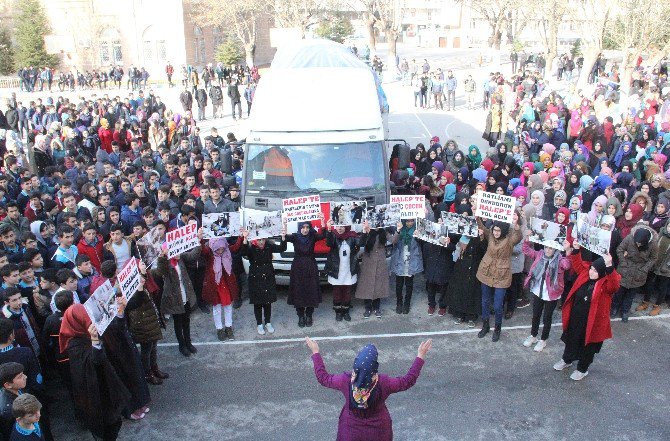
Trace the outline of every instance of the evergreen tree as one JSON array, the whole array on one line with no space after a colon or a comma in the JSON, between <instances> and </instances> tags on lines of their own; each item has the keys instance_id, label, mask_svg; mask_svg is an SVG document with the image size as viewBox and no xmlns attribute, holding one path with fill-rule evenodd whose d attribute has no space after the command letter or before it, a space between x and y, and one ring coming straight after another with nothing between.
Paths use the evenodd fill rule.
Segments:
<instances>
[{"instance_id":1,"label":"evergreen tree","mask_svg":"<svg viewBox=\"0 0 670 441\"><path fill-rule=\"evenodd\" d=\"M225 42L219 45L216 49L215 58L217 62L222 62L225 66L229 66L235 64L239 64L244 57L244 54L238 42L228 37Z\"/></svg>"},{"instance_id":2,"label":"evergreen tree","mask_svg":"<svg viewBox=\"0 0 670 441\"><path fill-rule=\"evenodd\" d=\"M10 36L9 32L4 27L0 27L0 75L6 75L14 73L13 59L14 61L14 53Z\"/></svg>"},{"instance_id":3,"label":"evergreen tree","mask_svg":"<svg viewBox=\"0 0 670 441\"><path fill-rule=\"evenodd\" d=\"M327 17L321 21L315 31L316 35L322 38L331 40L339 43L343 43L347 37L351 36L354 32L354 29L350 19L343 14L337 13L329 17Z\"/></svg>"},{"instance_id":4,"label":"evergreen tree","mask_svg":"<svg viewBox=\"0 0 670 441\"><path fill-rule=\"evenodd\" d=\"M15 38L16 42L15 49L14 65L18 67L29 66L42 67L46 66L55 67L58 63L58 57L47 53L44 42L43 36L50 33L50 27L49 22L38 0L22 0L16 3L18 13L15 20L16 25L15 32Z\"/></svg>"}]
</instances>

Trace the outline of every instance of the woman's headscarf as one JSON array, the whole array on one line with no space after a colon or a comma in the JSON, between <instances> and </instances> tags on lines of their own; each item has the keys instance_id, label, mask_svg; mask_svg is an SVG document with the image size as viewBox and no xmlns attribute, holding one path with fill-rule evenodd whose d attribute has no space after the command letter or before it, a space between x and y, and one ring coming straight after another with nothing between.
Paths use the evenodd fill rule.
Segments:
<instances>
[{"instance_id":1,"label":"woman's headscarf","mask_svg":"<svg viewBox=\"0 0 670 441\"><path fill-rule=\"evenodd\" d=\"M455 197L454 209L457 214L463 214L472 215L472 209L469 202L469 197L466 193L458 192Z\"/></svg>"},{"instance_id":2,"label":"woman's headscarf","mask_svg":"<svg viewBox=\"0 0 670 441\"><path fill-rule=\"evenodd\" d=\"M222 237L221 238L217 238L209 240L209 247L213 254L214 259L213 264L213 268L215 276L215 281L218 285L220 281L223 273L221 272L225 269L227 275L230 275L232 270L232 256L226 239ZM216 253L222 249L223 253Z\"/></svg>"},{"instance_id":3,"label":"woman's headscarf","mask_svg":"<svg viewBox=\"0 0 670 441\"><path fill-rule=\"evenodd\" d=\"M646 251L648 247L652 237L651 231L647 228L641 227L635 231L633 238L635 244L640 251Z\"/></svg>"},{"instance_id":4,"label":"woman's headscarf","mask_svg":"<svg viewBox=\"0 0 670 441\"><path fill-rule=\"evenodd\" d=\"M310 221L307 221L303 222L299 222L297 228L298 228L297 232L295 236L299 242L303 245L307 245L310 240L311 240L310 237L315 231ZM303 235L301 231L302 227L306 225L308 225L310 229L307 235Z\"/></svg>"},{"instance_id":5,"label":"woman's headscarf","mask_svg":"<svg viewBox=\"0 0 670 441\"><path fill-rule=\"evenodd\" d=\"M486 170L482 168L476 168L472 173L473 178L477 180L479 182L485 182L487 178L487 174L488 174Z\"/></svg>"},{"instance_id":6,"label":"woman's headscarf","mask_svg":"<svg viewBox=\"0 0 670 441\"><path fill-rule=\"evenodd\" d=\"M531 196L529 204L531 206L535 209L535 214L537 217L541 217L542 213L543 206L545 201L545 196L543 192L539 190L536 190L531 193ZM540 199L540 202L536 205L533 201L533 197L537 195Z\"/></svg>"},{"instance_id":7,"label":"woman's headscarf","mask_svg":"<svg viewBox=\"0 0 670 441\"><path fill-rule=\"evenodd\" d=\"M577 191L577 195L581 195L585 192L589 191L590 188L594 181L592 177L588 175L584 174L580 179L579 182L579 190Z\"/></svg>"},{"instance_id":8,"label":"woman's headscarf","mask_svg":"<svg viewBox=\"0 0 670 441\"><path fill-rule=\"evenodd\" d=\"M469 179L470 175L469 169L466 167L461 167L458 172L461 176L461 179L457 179L456 183L459 185L463 185L466 184Z\"/></svg>"},{"instance_id":9,"label":"woman's headscarf","mask_svg":"<svg viewBox=\"0 0 670 441\"><path fill-rule=\"evenodd\" d=\"M368 344L359 352L354 362L350 385L350 397L349 401L351 409L368 409L371 403L373 403L377 391L376 387L378 380L378 353L376 348L373 344Z\"/></svg>"},{"instance_id":10,"label":"woman's headscarf","mask_svg":"<svg viewBox=\"0 0 670 441\"><path fill-rule=\"evenodd\" d=\"M465 166L465 157L463 153L459 151L455 152L451 160L451 162L456 169L460 169ZM459 157L460 159L458 160L455 158Z\"/></svg>"},{"instance_id":11,"label":"woman's headscarf","mask_svg":"<svg viewBox=\"0 0 670 441\"><path fill-rule=\"evenodd\" d=\"M453 173L452 173L449 171L443 171L440 176L442 178L446 178L446 182L445 185L448 184L450 184L454 182L454 178Z\"/></svg>"},{"instance_id":12,"label":"woman's headscarf","mask_svg":"<svg viewBox=\"0 0 670 441\"><path fill-rule=\"evenodd\" d=\"M604 175L599 175L601 176L597 176L593 184L593 189L597 191L601 194L605 192L606 188L611 187L613 183L613 179L608 176Z\"/></svg>"},{"instance_id":13,"label":"woman's headscarf","mask_svg":"<svg viewBox=\"0 0 670 441\"><path fill-rule=\"evenodd\" d=\"M444 199L442 199L446 202L450 202L454 201L456 194L457 188L456 190L456 185L452 183L450 183L445 186L444 191Z\"/></svg>"},{"instance_id":14,"label":"woman's headscarf","mask_svg":"<svg viewBox=\"0 0 670 441\"><path fill-rule=\"evenodd\" d=\"M61 353L66 353L70 341L74 338L86 338L90 339L90 335L88 329L92 322L83 304L72 304L65 312L62 319L59 336L59 348Z\"/></svg>"},{"instance_id":15,"label":"woman's headscarf","mask_svg":"<svg viewBox=\"0 0 670 441\"><path fill-rule=\"evenodd\" d=\"M444 168L444 166L442 162L440 161L435 161L432 163L432 167L436 168L438 173L438 177L443 172Z\"/></svg>"},{"instance_id":16,"label":"woman's headscarf","mask_svg":"<svg viewBox=\"0 0 670 441\"><path fill-rule=\"evenodd\" d=\"M520 186L518 186L512 191L511 196L517 198L518 200L518 198L523 196L524 197L524 201L522 205L524 205L528 203L528 193L526 187Z\"/></svg>"},{"instance_id":17,"label":"woman's headscarf","mask_svg":"<svg viewBox=\"0 0 670 441\"><path fill-rule=\"evenodd\" d=\"M109 123L107 119L105 118L101 118L100 121L100 126L104 128L105 129L109 129Z\"/></svg>"},{"instance_id":18,"label":"woman's headscarf","mask_svg":"<svg viewBox=\"0 0 670 441\"><path fill-rule=\"evenodd\" d=\"M636 203L631 203L627 209L631 210L632 216L631 220L627 220L624 215L619 218L616 223L616 226L619 230L623 239L629 234L631 230L642 218L644 214L644 208L640 205Z\"/></svg>"},{"instance_id":19,"label":"woman's headscarf","mask_svg":"<svg viewBox=\"0 0 670 441\"><path fill-rule=\"evenodd\" d=\"M343 233L338 233L337 230L333 229L332 232L338 240L345 240L353 237L357 237L357 233L351 230L351 226L345 226L344 229L345 229Z\"/></svg>"},{"instance_id":20,"label":"woman's headscarf","mask_svg":"<svg viewBox=\"0 0 670 441\"><path fill-rule=\"evenodd\" d=\"M570 220L570 209L566 207L560 207L554 215L554 222L558 223L565 226L569 224ZM559 223L558 219L558 215L562 213L564 216L564 221Z\"/></svg>"},{"instance_id":21,"label":"woman's headscarf","mask_svg":"<svg viewBox=\"0 0 670 441\"><path fill-rule=\"evenodd\" d=\"M468 149L468 153L467 157L469 158L472 164L473 169L475 169L479 167L482 161L482 157L479 149L476 145L472 144ZM472 149L476 150L476 154L472 154Z\"/></svg>"},{"instance_id":22,"label":"woman's headscarf","mask_svg":"<svg viewBox=\"0 0 670 441\"><path fill-rule=\"evenodd\" d=\"M30 228L31 232L36 236L37 241L44 245L47 245L46 241L40 233L42 225L44 224L44 222L40 220L36 220L30 224Z\"/></svg>"},{"instance_id":23,"label":"woman's headscarf","mask_svg":"<svg viewBox=\"0 0 670 441\"><path fill-rule=\"evenodd\" d=\"M610 205L614 205L616 207L614 217L617 218L623 215L622 207L620 202L618 198L614 197L610 197L607 201L606 210L606 212Z\"/></svg>"},{"instance_id":24,"label":"woman's headscarf","mask_svg":"<svg viewBox=\"0 0 670 441\"><path fill-rule=\"evenodd\" d=\"M530 176L529 176L528 180L530 185L527 185L528 189L528 191L531 195L532 196L533 191L542 191L544 186L542 179L539 175L535 174L534 174Z\"/></svg>"},{"instance_id":25,"label":"woman's headscarf","mask_svg":"<svg viewBox=\"0 0 670 441\"><path fill-rule=\"evenodd\" d=\"M607 202L608 200L606 196L600 194L593 202L591 206L590 210L588 214L588 219L590 224L595 226L599 226L601 216L607 213ZM599 214L596 212L596 207L599 203L603 207L603 211Z\"/></svg>"}]
</instances>

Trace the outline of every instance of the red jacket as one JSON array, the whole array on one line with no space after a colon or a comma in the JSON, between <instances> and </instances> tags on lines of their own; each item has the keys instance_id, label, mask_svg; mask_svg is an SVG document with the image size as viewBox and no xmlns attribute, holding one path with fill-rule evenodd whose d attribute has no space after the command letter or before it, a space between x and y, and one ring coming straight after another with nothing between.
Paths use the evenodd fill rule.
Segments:
<instances>
[{"instance_id":1,"label":"red jacket","mask_svg":"<svg viewBox=\"0 0 670 441\"><path fill-rule=\"evenodd\" d=\"M101 264L103 260L103 251L104 241L102 235L97 235L97 242L95 246L92 246L87 243L83 237L80 240L77 245L78 253L85 255L89 257L92 265L97 271L99 274L101 271Z\"/></svg>"},{"instance_id":2,"label":"red jacket","mask_svg":"<svg viewBox=\"0 0 670 441\"><path fill-rule=\"evenodd\" d=\"M224 269L221 279L217 285L213 268L214 256L209 246L203 245L201 249L202 254L205 259L205 273L203 282L202 299L212 305L218 305L227 306L237 299L238 295L238 286L234 273L226 274ZM240 235L235 243L229 246L231 253L238 252L242 245L243 239Z\"/></svg>"},{"instance_id":3,"label":"red jacket","mask_svg":"<svg viewBox=\"0 0 670 441\"><path fill-rule=\"evenodd\" d=\"M112 153L112 146L111 144L113 140L113 134L112 130L103 128L105 127L100 127L98 130L98 135L100 139L102 149L108 153Z\"/></svg>"},{"instance_id":4,"label":"red jacket","mask_svg":"<svg viewBox=\"0 0 670 441\"><path fill-rule=\"evenodd\" d=\"M586 330L585 345L592 343L598 343L608 339L612 338L612 334L610 322L610 313L612 297L615 292L619 289L621 277L615 270L598 280L595 285L588 317ZM565 301L562 310L562 315L563 331L567 330L574 299L574 295L577 290L589 280L589 273L590 263L583 261L579 252L568 257L573 269L577 274L577 278Z\"/></svg>"}]
</instances>

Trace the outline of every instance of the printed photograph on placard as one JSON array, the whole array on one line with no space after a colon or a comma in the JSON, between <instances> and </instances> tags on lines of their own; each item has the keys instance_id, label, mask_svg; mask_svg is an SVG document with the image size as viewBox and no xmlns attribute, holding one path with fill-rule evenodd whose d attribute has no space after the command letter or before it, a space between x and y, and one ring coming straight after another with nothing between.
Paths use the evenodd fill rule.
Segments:
<instances>
[{"instance_id":1,"label":"printed photograph on placard","mask_svg":"<svg viewBox=\"0 0 670 441\"><path fill-rule=\"evenodd\" d=\"M588 221L588 213L580 213L577 220L576 226L573 230L573 234L577 243L581 246L601 256L605 255L609 252L611 239L611 232L592 225Z\"/></svg>"},{"instance_id":2,"label":"printed photograph on placard","mask_svg":"<svg viewBox=\"0 0 670 441\"><path fill-rule=\"evenodd\" d=\"M441 218L448 234L453 234L464 235L468 237L477 237L479 234L477 223L475 217L449 212L441 212Z\"/></svg>"},{"instance_id":3,"label":"printed photograph on placard","mask_svg":"<svg viewBox=\"0 0 670 441\"><path fill-rule=\"evenodd\" d=\"M443 246L445 245L442 238L445 238L448 234L445 226L439 223L433 222L423 218L416 219L416 227L414 235L417 239L434 244Z\"/></svg>"},{"instance_id":4,"label":"printed photograph on placard","mask_svg":"<svg viewBox=\"0 0 670 441\"><path fill-rule=\"evenodd\" d=\"M546 246L560 250L563 250L563 244L566 239L567 233L567 226L533 217L531 220L530 226L532 233L529 239L530 242L537 243L541 245Z\"/></svg>"},{"instance_id":5,"label":"printed photograph on placard","mask_svg":"<svg viewBox=\"0 0 670 441\"><path fill-rule=\"evenodd\" d=\"M402 206L399 204L381 204L373 207L368 205L365 218L366 219L371 229L377 229L395 226L401 219Z\"/></svg>"},{"instance_id":6,"label":"printed photograph on placard","mask_svg":"<svg viewBox=\"0 0 670 441\"><path fill-rule=\"evenodd\" d=\"M84 304L84 306L92 322L101 336L104 333L107 327L116 316L118 311L118 307L116 303L116 291L108 279L104 284L97 288L94 292Z\"/></svg>"},{"instance_id":7,"label":"printed photograph on placard","mask_svg":"<svg viewBox=\"0 0 670 441\"><path fill-rule=\"evenodd\" d=\"M276 237L281 235L282 223L282 215L281 211L266 211L250 209L245 209L243 214L244 222L244 227L249 233L248 240L253 240L263 238Z\"/></svg>"},{"instance_id":8,"label":"printed photograph on placard","mask_svg":"<svg viewBox=\"0 0 670 441\"><path fill-rule=\"evenodd\" d=\"M332 220L334 226L348 226L359 225L363 223L367 205L367 201L349 201L345 202L330 202L330 217Z\"/></svg>"},{"instance_id":9,"label":"printed photograph on placard","mask_svg":"<svg viewBox=\"0 0 670 441\"><path fill-rule=\"evenodd\" d=\"M145 235L136 241L136 244L143 261L147 267L151 267L157 260L161 252L161 247L165 240L165 234L166 230L164 225L158 225L153 228Z\"/></svg>"},{"instance_id":10,"label":"printed photograph on placard","mask_svg":"<svg viewBox=\"0 0 670 441\"><path fill-rule=\"evenodd\" d=\"M219 237L225 237L238 236L241 227L240 214L239 212L225 212L223 213L217 213L203 214L202 218L203 238L206 239L211 239Z\"/></svg>"}]
</instances>

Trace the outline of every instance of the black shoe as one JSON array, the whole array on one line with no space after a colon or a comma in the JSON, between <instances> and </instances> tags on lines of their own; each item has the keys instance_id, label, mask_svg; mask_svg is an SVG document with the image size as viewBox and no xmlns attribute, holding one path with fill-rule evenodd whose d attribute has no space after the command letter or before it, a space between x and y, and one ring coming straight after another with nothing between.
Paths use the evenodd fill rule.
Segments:
<instances>
[{"instance_id":1,"label":"black shoe","mask_svg":"<svg viewBox=\"0 0 670 441\"><path fill-rule=\"evenodd\" d=\"M232 327L227 327L225 328L224 328L226 336L228 340L234 340L234 335Z\"/></svg>"},{"instance_id":2,"label":"black shoe","mask_svg":"<svg viewBox=\"0 0 670 441\"><path fill-rule=\"evenodd\" d=\"M343 320L343 314L339 311L337 311L336 314L336 321L340 322L341 321Z\"/></svg>"},{"instance_id":3,"label":"black shoe","mask_svg":"<svg viewBox=\"0 0 670 441\"><path fill-rule=\"evenodd\" d=\"M298 326L301 328L304 328L305 326L305 319L304 315L300 315L302 316L299 316Z\"/></svg>"},{"instance_id":4,"label":"black shoe","mask_svg":"<svg viewBox=\"0 0 670 441\"><path fill-rule=\"evenodd\" d=\"M484 320L482 326L482 328L478 334L478 338L483 338L490 330L489 320Z\"/></svg>"},{"instance_id":5,"label":"black shoe","mask_svg":"<svg viewBox=\"0 0 670 441\"><path fill-rule=\"evenodd\" d=\"M373 312L375 312L375 316L378 318L382 318L382 314L380 309L378 309Z\"/></svg>"},{"instance_id":6,"label":"black shoe","mask_svg":"<svg viewBox=\"0 0 670 441\"><path fill-rule=\"evenodd\" d=\"M311 314L309 316L308 314L305 320L305 326L310 327L313 325L313 318Z\"/></svg>"},{"instance_id":7,"label":"black shoe","mask_svg":"<svg viewBox=\"0 0 670 441\"><path fill-rule=\"evenodd\" d=\"M208 314L210 312L209 307L205 304L201 304L200 303L199 308L203 313Z\"/></svg>"},{"instance_id":8,"label":"black shoe","mask_svg":"<svg viewBox=\"0 0 670 441\"><path fill-rule=\"evenodd\" d=\"M351 321L351 317L348 311L348 310L343 313L343 319L348 322Z\"/></svg>"},{"instance_id":9,"label":"black shoe","mask_svg":"<svg viewBox=\"0 0 670 441\"><path fill-rule=\"evenodd\" d=\"M234 301L233 306L234 309L238 309L242 306L243 302L243 300L239 297Z\"/></svg>"},{"instance_id":10,"label":"black shoe","mask_svg":"<svg viewBox=\"0 0 670 441\"><path fill-rule=\"evenodd\" d=\"M403 308L401 304L397 304L396 309L397 310L395 310L397 314L402 314L403 310Z\"/></svg>"},{"instance_id":11,"label":"black shoe","mask_svg":"<svg viewBox=\"0 0 670 441\"><path fill-rule=\"evenodd\" d=\"M364 313L364 318L366 319L370 317L372 312L371 310L367 309L366 309Z\"/></svg>"},{"instance_id":12,"label":"black shoe","mask_svg":"<svg viewBox=\"0 0 670 441\"><path fill-rule=\"evenodd\" d=\"M621 316L621 320L623 323L627 323L629 319L629 313L624 312Z\"/></svg>"},{"instance_id":13,"label":"black shoe","mask_svg":"<svg viewBox=\"0 0 670 441\"><path fill-rule=\"evenodd\" d=\"M196 354L197 352L197 350L190 342L185 345L185 346L192 354Z\"/></svg>"},{"instance_id":14,"label":"black shoe","mask_svg":"<svg viewBox=\"0 0 670 441\"><path fill-rule=\"evenodd\" d=\"M184 344L179 346L179 351L182 355L186 357L190 357L191 355L191 353Z\"/></svg>"},{"instance_id":15,"label":"black shoe","mask_svg":"<svg viewBox=\"0 0 670 441\"><path fill-rule=\"evenodd\" d=\"M496 324L494 330L492 337L492 342L496 342L499 341L501 332L501 326L500 324Z\"/></svg>"},{"instance_id":16,"label":"black shoe","mask_svg":"<svg viewBox=\"0 0 670 441\"><path fill-rule=\"evenodd\" d=\"M402 313L404 314L408 314L410 311L410 305L409 303L405 303L404 307L403 305Z\"/></svg>"},{"instance_id":17,"label":"black shoe","mask_svg":"<svg viewBox=\"0 0 670 441\"><path fill-rule=\"evenodd\" d=\"M614 308L612 308L610 312L610 318L616 318L618 314L618 310Z\"/></svg>"},{"instance_id":18,"label":"black shoe","mask_svg":"<svg viewBox=\"0 0 670 441\"><path fill-rule=\"evenodd\" d=\"M217 331L217 337L219 341L225 341L227 337L226 336L225 331L224 329L220 329L218 330Z\"/></svg>"}]
</instances>

